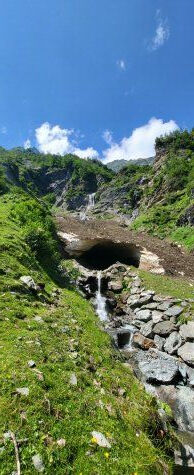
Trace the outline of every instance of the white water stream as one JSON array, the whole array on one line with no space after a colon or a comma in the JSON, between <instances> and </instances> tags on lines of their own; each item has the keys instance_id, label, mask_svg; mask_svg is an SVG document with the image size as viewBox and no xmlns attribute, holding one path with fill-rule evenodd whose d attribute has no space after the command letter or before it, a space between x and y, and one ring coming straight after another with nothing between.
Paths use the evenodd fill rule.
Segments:
<instances>
[{"instance_id":1,"label":"white water stream","mask_svg":"<svg viewBox=\"0 0 194 475\"><path fill-rule=\"evenodd\" d=\"M83 222L84 221L87 219L87 215L88 211L90 211L95 205L95 193L92 193L88 195L88 202L85 210L81 212L80 213L80 218Z\"/></svg>"},{"instance_id":2,"label":"white water stream","mask_svg":"<svg viewBox=\"0 0 194 475\"><path fill-rule=\"evenodd\" d=\"M106 308L106 299L101 293L101 271L98 271L97 278L98 287L97 289L96 296L95 300L96 312L99 317L101 321L103 321L107 320L108 316L108 314Z\"/></svg>"}]
</instances>

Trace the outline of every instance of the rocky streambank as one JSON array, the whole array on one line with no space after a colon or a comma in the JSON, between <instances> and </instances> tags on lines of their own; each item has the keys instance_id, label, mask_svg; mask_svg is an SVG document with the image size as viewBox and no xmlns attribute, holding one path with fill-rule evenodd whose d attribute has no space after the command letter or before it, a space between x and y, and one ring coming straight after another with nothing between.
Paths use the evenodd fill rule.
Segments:
<instances>
[{"instance_id":1,"label":"rocky streambank","mask_svg":"<svg viewBox=\"0 0 194 475\"><path fill-rule=\"evenodd\" d=\"M158 295L154 291L145 289L139 276L126 265L116 263L109 268L101 272L101 288L107 303L107 319L104 323L104 328L110 335L114 344L121 353L127 365L131 367L138 378L143 382L145 389L171 408L176 428L183 433L187 433L192 441L186 448L190 466L194 468L193 451L194 443L194 322L193 309L194 299L180 299ZM85 271L78 279L77 284L87 297L92 299L95 305L96 283L95 271L89 274ZM179 465L185 465L184 457L179 455Z\"/></svg>"}]
</instances>

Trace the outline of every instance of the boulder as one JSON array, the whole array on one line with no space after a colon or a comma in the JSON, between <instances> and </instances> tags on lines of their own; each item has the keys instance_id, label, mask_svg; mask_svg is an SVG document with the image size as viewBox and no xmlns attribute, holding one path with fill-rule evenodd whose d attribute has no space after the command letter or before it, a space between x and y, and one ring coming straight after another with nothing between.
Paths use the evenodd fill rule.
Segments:
<instances>
[{"instance_id":1,"label":"boulder","mask_svg":"<svg viewBox=\"0 0 194 475\"><path fill-rule=\"evenodd\" d=\"M94 444L95 443L101 447L107 448L111 448L111 445L105 436L100 432L96 431L92 431L92 436Z\"/></svg>"},{"instance_id":2,"label":"boulder","mask_svg":"<svg viewBox=\"0 0 194 475\"><path fill-rule=\"evenodd\" d=\"M38 454L37 454L32 457L32 462L34 466L35 470L41 473L43 472L45 467L44 466L41 456Z\"/></svg>"},{"instance_id":3,"label":"boulder","mask_svg":"<svg viewBox=\"0 0 194 475\"><path fill-rule=\"evenodd\" d=\"M166 301L162 302L157 305L157 309L160 311L166 311L174 304L170 301Z\"/></svg>"},{"instance_id":4,"label":"boulder","mask_svg":"<svg viewBox=\"0 0 194 475\"><path fill-rule=\"evenodd\" d=\"M194 387L194 369L189 367L190 366L184 365L188 367L187 368L188 382L189 386Z\"/></svg>"},{"instance_id":5,"label":"boulder","mask_svg":"<svg viewBox=\"0 0 194 475\"><path fill-rule=\"evenodd\" d=\"M167 336L172 332L176 330L176 326L170 321L163 321L156 324L153 329L154 333L164 337Z\"/></svg>"},{"instance_id":6,"label":"boulder","mask_svg":"<svg viewBox=\"0 0 194 475\"><path fill-rule=\"evenodd\" d=\"M145 309L156 310L157 308L157 303L153 302L150 303L145 305L144 304L143 309Z\"/></svg>"},{"instance_id":7,"label":"boulder","mask_svg":"<svg viewBox=\"0 0 194 475\"><path fill-rule=\"evenodd\" d=\"M26 285L30 290L35 290L35 291L37 290L37 286L33 279L32 280L31 276L24 276L26 275L20 277L20 281Z\"/></svg>"},{"instance_id":8,"label":"boulder","mask_svg":"<svg viewBox=\"0 0 194 475\"><path fill-rule=\"evenodd\" d=\"M171 354L175 354L179 347L180 347L182 343L182 339L179 333L175 331L171 333L167 339L165 345L164 344L164 349L167 353Z\"/></svg>"},{"instance_id":9,"label":"boulder","mask_svg":"<svg viewBox=\"0 0 194 475\"><path fill-rule=\"evenodd\" d=\"M186 470L189 468L193 468L194 471L194 448L188 445L181 445L180 449L179 450L175 450L174 455L174 461L176 466L179 466L184 468L186 474Z\"/></svg>"},{"instance_id":10,"label":"boulder","mask_svg":"<svg viewBox=\"0 0 194 475\"><path fill-rule=\"evenodd\" d=\"M146 309L144 310L140 310L137 312L136 313L136 318L141 321L145 322L149 322L147 321L151 320L151 315L152 315L150 310Z\"/></svg>"},{"instance_id":11,"label":"boulder","mask_svg":"<svg viewBox=\"0 0 194 475\"><path fill-rule=\"evenodd\" d=\"M192 389L187 386L182 386L176 387L171 385L165 386L167 385L163 385L156 388L157 394L160 399L168 404L171 408L173 412L173 416L178 426L179 430L183 431L187 431L194 432L194 393L193 389Z\"/></svg>"},{"instance_id":12,"label":"boulder","mask_svg":"<svg viewBox=\"0 0 194 475\"><path fill-rule=\"evenodd\" d=\"M133 339L133 343L134 345L146 350L148 350L150 348L156 347L155 342L152 340L148 338L147 338L140 333L135 333Z\"/></svg>"},{"instance_id":13,"label":"boulder","mask_svg":"<svg viewBox=\"0 0 194 475\"><path fill-rule=\"evenodd\" d=\"M143 335L148 338L152 338L153 336L153 329L154 323L152 321L148 321L148 322L142 325L141 330L142 335Z\"/></svg>"},{"instance_id":14,"label":"boulder","mask_svg":"<svg viewBox=\"0 0 194 475\"><path fill-rule=\"evenodd\" d=\"M146 304L152 301L153 297L152 295L148 294L148 295L138 298L136 295L132 296L128 299L127 304L130 305L131 308L136 308Z\"/></svg>"},{"instance_id":15,"label":"boulder","mask_svg":"<svg viewBox=\"0 0 194 475\"><path fill-rule=\"evenodd\" d=\"M138 366L141 373L143 377L147 382L168 383L172 382L178 374L178 364L177 360L173 357L166 354L156 349L149 349L148 352L143 352L141 349L136 356L138 362Z\"/></svg>"},{"instance_id":16,"label":"boulder","mask_svg":"<svg viewBox=\"0 0 194 475\"><path fill-rule=\"evenodd\" d=\"M152 319L154 323L160 323L158 322L162 321L163 317L163 313L159 311L155 310L152 312Z\"/></svg>"},{"instance_id":17,"label":"boulder","mask_svg":"<svg viewBox=\"0 0 194 475\"><path fill-rule=\"evenodd\" d=\"M183 308L182 308L179 306L175 306L177 305L170 307L169 309L165 311L165 315L169 317L177 317L183 312Z\"/></svg>"},{"instance_id":18,"label":"boulder","mask_svg":"<svg viewBox=\"0 0 194 475\"><path fill-rule=\"evenodd\" d=\"M194 343L186 342L185 344L178 349L178 355L188 364L192 366L194 366Z\"/></svg>"},{"instance_id":19,"label":"boulder","mask_svg":"<svg viewBox=\"0 0 194 475\"><path fill-rule=\"evenodd\" d=\"M108 285L108 289L113 291L114 292L121 292L123 288L122 281L123 280L113 280L109 282Z\"/></svg>"},{"instance_id":20,"label":"boulder","mask_svg":"<svg viewBox=\"0 0 194 475\"><path fill-rule=\"evenodd\" d=\"M165 338L160 337L162 336L156 335L154 337L154 341L156 345L157 348L162 351L165 343Z\"/></svg>"},{"instance_id":21,"label":"boulder","mask_svg":"<svg viewBox=\"0 0 194 475\"><path fill-rule=\"evenodd\" d=\"M194 340L194 321L190 321L186 324L184 324L180 326L180 333L183 339L187 341Z\"/></svg>"}]
</instances>

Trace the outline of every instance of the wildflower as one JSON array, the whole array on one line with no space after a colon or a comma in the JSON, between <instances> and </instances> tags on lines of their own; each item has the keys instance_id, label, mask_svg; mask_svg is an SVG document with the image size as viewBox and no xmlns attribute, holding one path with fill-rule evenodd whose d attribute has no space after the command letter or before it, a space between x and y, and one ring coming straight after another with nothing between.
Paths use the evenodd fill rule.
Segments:
<instances>
[{"instance_id":1,"label":"wildflower","mask_svg":"<svg viewBox=\"0 0 194 475\"><path fill-rule=\"evenodd\" d=\"M106 459L108 459L110 455L109 452L105 452L104 455Z\"/></svg>"},{"instance_id":2,"label":"wildflower","mask_svg":"<svg viewBox=\"0 0 194 475\"><path fill-rule=\"evenodd\" d=\"M91 440L91 442L95 444L96 442L97 444L97 440L96 437L93 436Z\"/></svg>"}]
</instances>

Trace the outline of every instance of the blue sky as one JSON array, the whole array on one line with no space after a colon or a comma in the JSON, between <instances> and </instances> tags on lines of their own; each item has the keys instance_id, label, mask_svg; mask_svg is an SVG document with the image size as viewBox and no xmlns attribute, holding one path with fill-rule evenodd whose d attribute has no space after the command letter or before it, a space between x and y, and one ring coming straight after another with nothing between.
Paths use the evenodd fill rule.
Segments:
<instances>
[{"instance_id":1,"label":"blue sky","mask_svg":"<svg viewBox=\"0 0 194 475\"><path fill-rule=\"evenodd\" d=\"M177 127L190 128L194 125L193 119L194 101L194 58L193 47L194 31L193 27L194 9L194 0L131 0L7 0L1 3L0 26L0 144L8 148L25 144L37 145L41 151L59 153L74 152L82 156L97 156L107 161L117 158L137 158L137 156L149 156L153 150L153 145L156 134L167 133Z\"/></svg>"}]
</instances>

